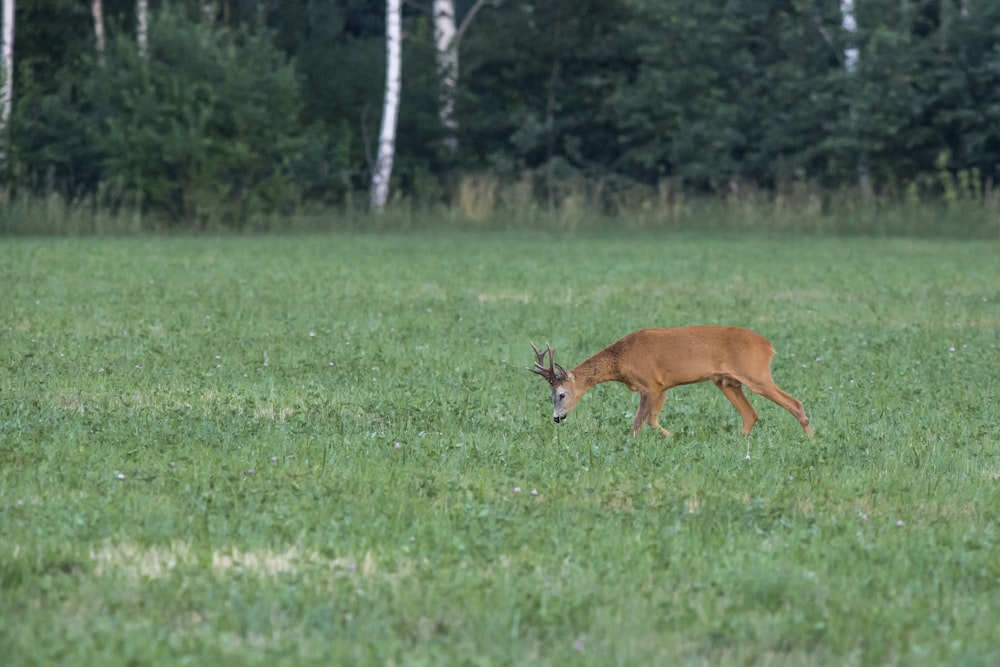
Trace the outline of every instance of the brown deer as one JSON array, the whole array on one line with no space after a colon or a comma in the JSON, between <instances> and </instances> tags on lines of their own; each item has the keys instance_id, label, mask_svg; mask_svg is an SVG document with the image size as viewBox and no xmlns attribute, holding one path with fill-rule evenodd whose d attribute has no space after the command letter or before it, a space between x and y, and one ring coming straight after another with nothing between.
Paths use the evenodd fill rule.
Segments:
<instances>
[{"instance_id":1,"label":"brown deer","mask_svg":"<svg viewBox=\"0 0 1000 667\"><path fill-rule=\"evenodd\" d=\"M547 345L544 352L531 343L537 359L532 371L546 379L551 386L556 424L564 421L582 396L597 384L610 381L621 382L641 396L633 425L633 436L637 435L645 423L658 428L666 437L672 435L657 422L668 390L676 386L712 380L742 417L742 433L748 436L759 417L742 390L742 385L783 407L797 419L806 433L811 436L813 431L801 402L779 388L771 378L770 363L774 351L769 340L756 332L744 328L729 326L690 326L677 328L655 328L636 331L609 345L569 371L554 362L555 349Z\"/></svg>"}]
</instances>

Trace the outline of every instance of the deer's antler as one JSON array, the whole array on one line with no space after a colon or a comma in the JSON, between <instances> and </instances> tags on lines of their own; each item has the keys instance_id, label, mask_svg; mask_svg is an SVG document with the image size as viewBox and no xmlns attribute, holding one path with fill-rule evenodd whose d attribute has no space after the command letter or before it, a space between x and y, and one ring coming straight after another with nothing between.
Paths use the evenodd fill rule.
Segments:
<instances>
[{"instance_id":1,"label":"deer's antler","mask_svg":"<svg viewBox=\"0 0 1000 667\"><path fill-rule=\"evenodd\" d=\"M535 367L530 370L546 379L550 385L554 386L566 379L566 371L559 365L554 363L554 353L557 348L553 348L546 342L546 351L541 351L531 342L531 346L535 353L536 357ZM548 355L549 360L547 368L544 364L546 355Z\"/></svg>"}]
</instances>

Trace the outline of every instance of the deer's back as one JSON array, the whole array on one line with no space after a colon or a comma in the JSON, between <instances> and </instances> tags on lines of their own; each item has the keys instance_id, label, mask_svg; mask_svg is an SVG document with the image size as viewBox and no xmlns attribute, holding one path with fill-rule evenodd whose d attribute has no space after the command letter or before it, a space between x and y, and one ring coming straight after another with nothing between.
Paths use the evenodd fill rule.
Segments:
<instances>
[{"instance_id":1,"label":"deer's back","mask_svg":"<svg viewBox=\"0 0 1000 667\"><path fill-rule=\"evenodd\" d=\"M707 325L673 328L653 328L637 330L608 347L616 349L620 369L623 375L655 373L658 381L680 384L699 382L719 376L742 376L755 374L769 366L773 350L769 341L764 336L745 328L730 326Z\"/></svg>"}]
</instances>

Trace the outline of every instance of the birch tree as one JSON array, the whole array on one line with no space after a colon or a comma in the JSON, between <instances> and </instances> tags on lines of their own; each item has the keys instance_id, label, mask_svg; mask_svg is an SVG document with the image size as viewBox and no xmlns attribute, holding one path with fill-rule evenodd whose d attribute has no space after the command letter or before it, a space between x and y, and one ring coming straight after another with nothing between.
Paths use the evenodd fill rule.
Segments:
<instances>
[{"instance_id":1,"label":"birch tree","mask_svg":"<svg viewBox=\"0 0 1000 667\"><path fill-rule=\"evenodd\" d=\"M207 23L214 24L218 11L217 3L213 0L201 0L201 8L202 14Z\"/></svg>"},{"instance_id":2,"label":"birch tree","mask_svg":"<svg viewBox=\"0 0 1000 667\"><path fill-rule=\"evenodd\" d=\"M9 122L11 116L13 100L13 51L15 28L14 22L15 10L15 0L3 0L2 9L2 38L0 38L0 57L3 69L2 74L3 78L2 97L0 109L0 163L6 167Z\"/></svg>"},{"instance_id":3,"label":"birch tree","mask_svg":"<svg viewBox=\"0 0 1000 667\"><path fill-rule=\"evenodd\" d=\"M843 51L843 66L849 76L856 76L856 72L860 58L860 52L857 42L857 23L854 8L854 0L841 0L840 4L841 16L841 25L848 38ZM858 186L862 193L866 195L870 192L870 180L867 159L864 151L862 148L857 164ZM850 112L852 125L857 126L857 110L853 103Z\"/></svg>"},{"instance_id":4,"label":"birch tree","mask_svg":"<svg viewBox=\"0 0 1000 667\"><path fill-rule=\"evenodd\" d=\"M859 59L859 50L856 44L857 23L854 11L854 4L853 0L841 0L841 23L843 30L847 33L848 37L846 45L843 52L843 61L844 67L848 74L853 74L856 70Z\"/></svg>"},{"instance_id":5,"label":"birch tree","mask_svg":"<svg viewBox=\"0 0 1000 667\"><path fill-rule=\"evenodd\" d=\"M148 50L148 0L137 0L136 7L136 38L138 50L141 57L146 58Z\"/></svg>"},{"instance_id":6,"label":"birch tree","mask_svg":"<svg viewBox=\"0 0 1000 667\"><path fill-rule=\"evenodd\" d=\"M456 35L455 9L453 0L433 0L434 31L439 82L439 118L444 134L443 142L448 154L453 155L457 152L458 144L457 131L458 125L453 115L459 68L459 62Z\"/></svg>"},{"instance_id":7,"label":"birch tree","mask_svg":"<svg viewBox=\"0 0 1000 667\"><path fill-rule=\"evenodd\" d=\"M91 0L91 11L93 19L96 44L98 55L102 63L106 45L106 37L103 10L103 4L102 0Z\"/></svg>"},{"instance_id":8,"label":"birch tree","mask_svg":"<svg viewBox=\"0 0 1000 667\"><path fill-rule=\"evenodd\" d=\"M395 142L401 86L401 44L402 38L401 15L401 0L386 0L386 71L384 101L377 158L372 178L371 191L371 203L374 210L381 213L387 201L394 156Z\"/></svg>"},{"instance_id":9,"label":"birch tree","mask_svg":"<svg viewBox=\"0 0 1000 667\"><path fill-rule=\"evenodd\" d=\"M444 134L443 144L450 155L456 154L458 147L458 123L454 116L455 101L459 76L459 47L461 39L472 20L487 0L477 0L467 13L460 26L456 27L455 5L453 0L434 0L432 9L434 22L434 31L439 82L439 118Z\"/></svg>"}]
</instances>

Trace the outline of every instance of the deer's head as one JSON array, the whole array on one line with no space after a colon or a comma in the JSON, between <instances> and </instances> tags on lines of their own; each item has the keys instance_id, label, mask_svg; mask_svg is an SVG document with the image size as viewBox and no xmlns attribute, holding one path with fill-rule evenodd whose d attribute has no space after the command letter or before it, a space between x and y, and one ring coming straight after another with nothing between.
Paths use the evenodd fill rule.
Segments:
<instances>
[{"instance_id":1,"label":"deer's head","mask_svg":"<svg viewBox=\"0 0 1000 667\"><path fill-rule=\"evenodd\" d=\"M546 344L546 351L541 351L532 343L532 347L536 356L535 367L531 370L545 379L550 384L554 408L553 418L556 423L564 421L577 402L581 394L576 390L573 374L554 362L554 355L555 349ZM548 358L548 366L544 365L546 354Z\"/></svg>"}]
</instances>

